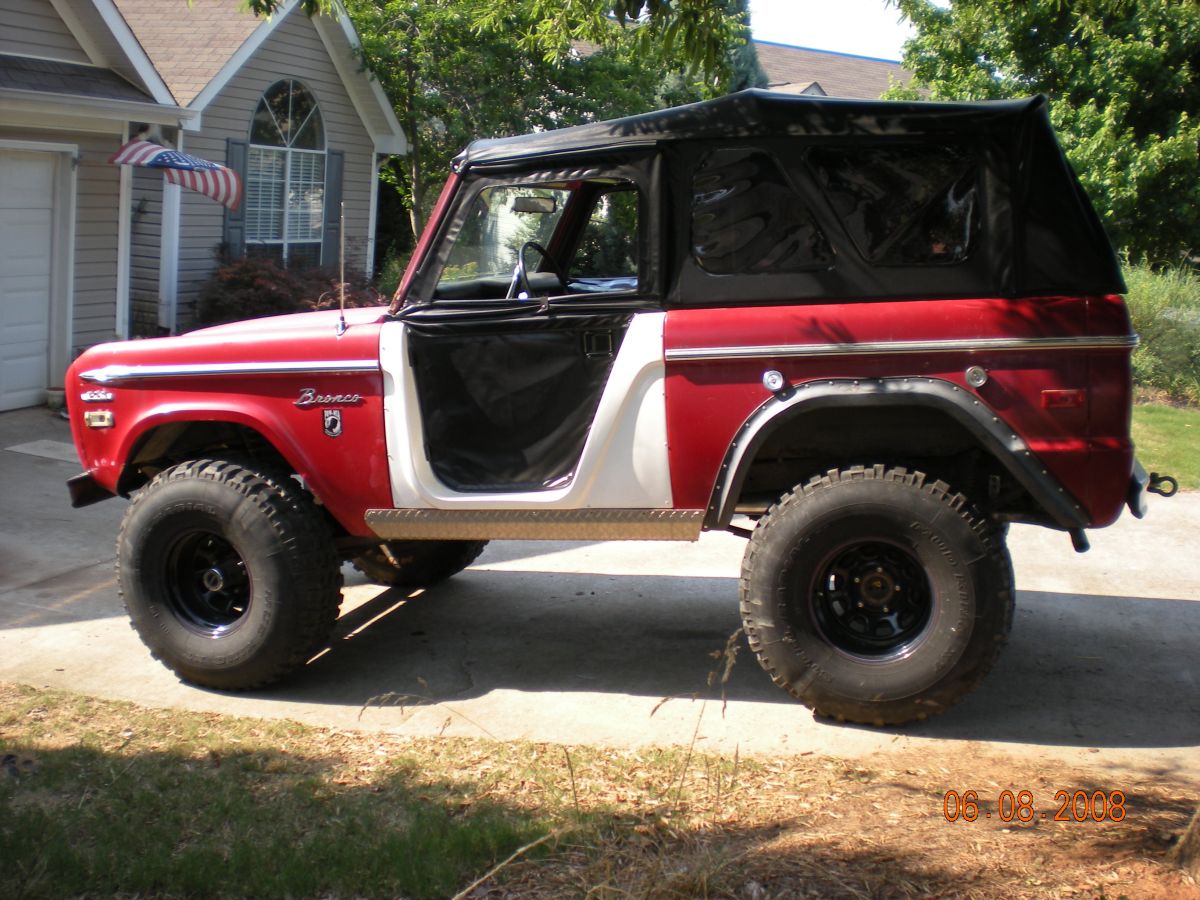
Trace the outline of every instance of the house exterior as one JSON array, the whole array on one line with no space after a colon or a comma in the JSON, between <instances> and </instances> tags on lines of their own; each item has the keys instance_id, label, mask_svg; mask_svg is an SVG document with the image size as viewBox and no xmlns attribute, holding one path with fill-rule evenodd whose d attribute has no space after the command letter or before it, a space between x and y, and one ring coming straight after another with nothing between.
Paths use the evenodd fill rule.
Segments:
<instances>
[{"instance_id":1,"label":"house exterior","mask_svg":"<svg viewBox=\"0 0 1200 900\"><path fill-rule=\"evenodd\" d=\"M0 410L41 404L79 350L101 341L176 331L190 323L198 290L217 264L217 254L268 256L290 265L337 266L341 221L345 223L346 269L370 273L378 166L387 155L407 152L406 139L380 86L364 74L356 57L357 37L344 12L310 18L291 0L267 21L242 12L240 0L87 0L0 0ZM109 165L108 160L128 139L139 135L234 169L243 177L244 197L235 212L178 185L165 184L160 170Z\"/></svg>"},{"instance_id":2,"label":"house exterior","mask_svg":"<svg viewBox=\"0 0 1200 900\"><path fill-rule=\"evenodd\" d=\"M908 84L913 77L899 62L830 51L819 50L763 41L754 41L760 64L768 77L767 89L775 92L858 99L878 99L893 83Z\"/></svg>"}]
</instances>

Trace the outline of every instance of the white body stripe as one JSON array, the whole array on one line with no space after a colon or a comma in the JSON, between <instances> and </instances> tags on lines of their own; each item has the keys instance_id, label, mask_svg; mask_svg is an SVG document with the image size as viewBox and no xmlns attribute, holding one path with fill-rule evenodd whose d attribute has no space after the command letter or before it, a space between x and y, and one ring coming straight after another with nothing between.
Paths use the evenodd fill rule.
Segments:
<instances>
[{"instance_id":1,"label":"white body stripe","mask_svg":"<svg viewBox=\"0 0 1200 900\"><path fill-rule=\"evenodd\" d=\"M439 482L425 457L422 424L415 382L408 360L407 336L403 322L387 322L381 328L380 360L384 375L385 426L393 501L396 508L471 509L668 509L673 506L667 452L663 339L664 313L641 313L634 316L616 358L576 470L570 484L553 490L500 493L458 493Z\"/></svg>"}]
</instances>

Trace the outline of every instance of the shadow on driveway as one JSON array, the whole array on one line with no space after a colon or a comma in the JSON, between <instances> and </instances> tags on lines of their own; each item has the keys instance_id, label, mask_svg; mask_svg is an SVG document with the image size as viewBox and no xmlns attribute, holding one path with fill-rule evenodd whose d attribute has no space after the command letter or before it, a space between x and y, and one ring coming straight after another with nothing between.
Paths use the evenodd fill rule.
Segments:
<instances>
[{"instance_id":1,"label":"shadow on driveway","mask_svg":"<svg viewBox=\"0 0 1200 900\"><path fill-rule=\"evenodd\" d=\"M400 590L387 591L342 619L330 649L291 682L265 695L298 702L356 706L390 693L405 696L405 705L458 701L505 689L527 692L599 692L653 697L706 695L706 675L718 665L712 656L738 627L735 579L488 572L471 572L410 599ZM1200 745L1200 671L1195 650L1200 636L1200 602L1080 595L1019 591L1016 620L1008 648L978 690L943 716L898 731L912 736L1084 747L1176 747ZM794 702L768 680L739 638L740 651L727 691L728 700L790 704Z\"/></svg>"}]
</instances>

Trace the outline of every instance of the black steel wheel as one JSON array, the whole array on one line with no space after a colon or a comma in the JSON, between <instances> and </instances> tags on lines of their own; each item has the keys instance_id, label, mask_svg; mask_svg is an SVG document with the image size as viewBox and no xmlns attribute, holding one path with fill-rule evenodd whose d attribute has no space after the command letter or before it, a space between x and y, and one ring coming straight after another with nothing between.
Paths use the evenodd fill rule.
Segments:
<instances>
[{"instance_id":1,"label":"black steel wheel","mask_svg":"<svg viewBox=\"0 0 1200 900\"><path fill-rule=\"evenodd\" d=\"M425 587L449 578L471 565L480 556L488 541L436 540L398 540L380 544L354 558L351 564L373 582L393 587Z\"/></svg>"},{"instance_id":2,"label":"black steel wheel","mask_svg":"<svg viewBox=\"0 0 1200 900\"><path fill-rule=\"evenodd\" d=\"M808 590L817 627L830 643L841 651L865 659L884 659L908 653L923 633L931 614L934 600L928 579L918 559L899 545L878 541L857 541L836 549L825 564L819 565L813 571L814 579Z\"/></svg>"},{"instance_id":3,"label":"black steel wheel","mask_svg":"<svg viewBox=\"0 0 1200 900\"><path fill-rule=\"evenodd\" d=\"M741 611L749 644L772 679L819 714L845 721L895 726L939 713L973 689L995 663L1010 630L1013 610L1012 568L1000 533L941 481L928 482L922 473L880 466L831 471L786 495L759 521L746 550L741 581Z\"/></svg>"},{"instance_id":4,"label":"black steel wheel","mask_svg":"<svg viewBox=\"0 0 1200 900\"><path fill-rule=\"evenodd\" d=\"M117 548L118 583L132 624L154 656L185 680L198 685L224 689L250 689L277 681L303 665L329 638L340 602L340 570L329 530L310 497L286 474L260 470L251 464L211 459L182 463L159 474L135 496L123 520Z\"/></svg>"},{"instance_id":5,"label":"black steel wheel","mask_svg":"<svg viewBox=\"0 0 1200 900\"><path fill-rule=\"evenodd\" d=\"M245 563L232 544L216 532L199 529L181 534L167 550L166 598L172 610L184 626L200 634L216 638L237 627L249 608L251 596L251 585Z\"/></svg>"}]
</instances>

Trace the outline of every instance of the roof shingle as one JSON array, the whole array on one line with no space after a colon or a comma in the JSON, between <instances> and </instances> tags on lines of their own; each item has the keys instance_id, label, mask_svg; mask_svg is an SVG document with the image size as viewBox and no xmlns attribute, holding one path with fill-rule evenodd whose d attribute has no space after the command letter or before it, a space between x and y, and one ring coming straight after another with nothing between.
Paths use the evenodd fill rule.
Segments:
<instances>
[{"instance_id":1,"label":"roof shingle","mask_svg":"<svg viewBox=\"0 0 1200 900\"><path fill-rule=\"evenodd\" d=\"M768 89L791 93L799 93L802 87L816 82L828 96L857 99L877 99L890 86L890 78L906 85L913 76L897 62L760 41L754 41L759 61L768 77Z\"/></svg>"},{"instance_id":2,"label":"roof shingle","mask_svg":"<svg viewBox=\"0 0 1200 900\"><path fill-rule=\"evenodd\" d=\"M240 0L186 0L114 0L123 17L178 103L187 106L218 73L262 21L243 9Z\"/></svg>"},{"instance_id":3,"label":"roof shingle","mask_svg":"<svg viewBox=\"0 0 1200 900\"><path fill-rule=\"evenodd\" d=\"M84 97L153 103L155 99L110 70L93 66L0 54L0 88L35 91Z\"/></svg>"}]
</instances>

